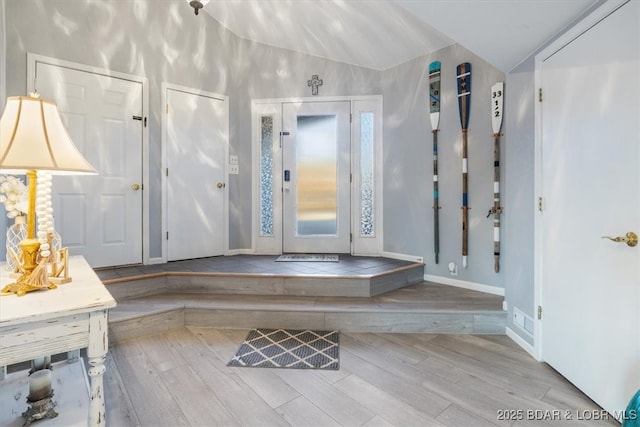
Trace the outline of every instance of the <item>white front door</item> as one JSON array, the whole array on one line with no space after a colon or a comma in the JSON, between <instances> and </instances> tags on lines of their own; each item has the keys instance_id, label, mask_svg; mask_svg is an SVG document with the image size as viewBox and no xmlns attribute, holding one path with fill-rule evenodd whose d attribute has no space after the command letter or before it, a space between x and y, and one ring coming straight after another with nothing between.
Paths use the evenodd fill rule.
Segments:
<instances>
[{"instance_id":1,"label":"white front door","mask_svg":"<svg viewBox=\"0 0 640 427\"><path fill-rule=\"evenodd\" d=\"M73 142L98 172L98 176L83 176L75 177L55 176L53 183L54 216L56 229L62 236L63 245L68 247L71 255L83 255L92 267L99 267L142 263L142 125L142 83L76 70L60 66L36 62L36 89L43 99L50 99L57 103Z\"/></svg>"},{"instance_id":2,"label":"white front door","mask_svg":"<svg viewBox=\"0 0 640 427\"><path fill-rule=\"evenodd\" d=\"M226 190L225 175L226 154L228 139L228 100L220 95L191 92L167 88L166 94L167 199L167 256L169 261L222 255L224 250L225 216L225 194Z\"/></svg>"},{"instance_id":3,"label":"white front door","mask_svg":"<svg viewBox=\"0 0 640 427\"><path fill-rule=\"evenodd\" d=\"M543 98L542 109L542 192L544 207L539 219L542 226L540 276L542 318L540 325L542 358L601 406L614 415L621 415L631 397L640 387L640 246L630 247L623 242L615 243L600 236L623 236L630 231L640 235L640 135L640 21L640 2L631 1L606 17L579 36L541 60Z\"/></svg>"},{"instance_id":4,"label":"white front door","mask_svg":"<svg viewBox=\"0 0 640 427\"><path fill-rule=\"evenodd\" d=\"M282 140L283 168L283 252L336 253L350 253L350 112L350 101L320 102L283 103L283 136Z\"/></svg>"}]
</instances>

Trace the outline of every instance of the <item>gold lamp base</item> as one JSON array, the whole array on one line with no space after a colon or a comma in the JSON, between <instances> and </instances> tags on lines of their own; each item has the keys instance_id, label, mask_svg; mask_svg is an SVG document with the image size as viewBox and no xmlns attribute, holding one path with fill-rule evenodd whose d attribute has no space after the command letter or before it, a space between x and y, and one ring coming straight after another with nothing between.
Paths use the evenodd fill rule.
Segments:
<instances>
[{"instance_id":1,"label":"gold lamp base","mask_svg":"<svg viewBox=\"0 0 640 427\"><path fill-rule=\"evenodd\" d=\"M20 278L17 282L6 286L0 291L3 294L15 294L18 296L23 296L30 292L35 291L46 289L54 289L58 287L55 284L51 283L45 286L33 285L27 282L20 282ZM26 273L21 279L27 276Z\"/></svg>"}]
</instances>

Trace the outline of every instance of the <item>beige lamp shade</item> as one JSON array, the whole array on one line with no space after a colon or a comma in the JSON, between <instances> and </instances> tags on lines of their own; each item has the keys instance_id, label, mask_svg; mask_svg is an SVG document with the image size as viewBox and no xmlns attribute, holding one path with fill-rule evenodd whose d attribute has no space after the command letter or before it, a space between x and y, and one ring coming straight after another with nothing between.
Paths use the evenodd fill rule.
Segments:
<instances>
[{"instance_id":1,"label":"beige lamp shade","mask_svg":"<svg viewBox=\"0 0 640 427\"><path fill-rule=\"evenodd\" d=\"M8 97L0 122L0 171L6 173L23 173L29 170L44 170L49 171L53 174L96 174L95 170L74 145L62 121L57 107L55 103L35 97Z\"/></svg>"}]
</instances>

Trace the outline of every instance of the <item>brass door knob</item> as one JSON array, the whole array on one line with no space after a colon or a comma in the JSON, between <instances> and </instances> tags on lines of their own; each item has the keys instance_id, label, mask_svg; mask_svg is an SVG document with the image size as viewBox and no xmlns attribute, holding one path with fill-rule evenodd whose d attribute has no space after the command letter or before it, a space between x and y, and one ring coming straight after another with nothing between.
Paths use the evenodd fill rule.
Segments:
<instances>
[{"instance_id":1,"label":"brass door knob","mask_svg":"<svg viewBox=\"0 0 640 427\"><path fill-rule=\"evenodd\" d=\"M132 185L131 186L132 190L136 191L140 189L142 187L138 184L134 184Z\"/></svg>"},{"instance_id":2,"label":"brass door knob","mask_svg":"<svg viewBox=\"0 0 640 427\"><path fill-rule=\"evenodd\" d=\"M613 237L607 236L602 236L602 238L605 238L615 242L622 242L626 243L629 247L635 247L638 243L638 236L633 232L629 232L624 236Z\"/></svg>"},{"instance_id":3,"label":"brass door knob","mask_svg":"<svg viewBox=\"0 0 640 427\"><path fill-rule=\"evenodd\" d=\"M220 189L225 187L225 184L221 182L218 182L217 184L217 188L219 188Z\"/></svg>"}]
</instances>

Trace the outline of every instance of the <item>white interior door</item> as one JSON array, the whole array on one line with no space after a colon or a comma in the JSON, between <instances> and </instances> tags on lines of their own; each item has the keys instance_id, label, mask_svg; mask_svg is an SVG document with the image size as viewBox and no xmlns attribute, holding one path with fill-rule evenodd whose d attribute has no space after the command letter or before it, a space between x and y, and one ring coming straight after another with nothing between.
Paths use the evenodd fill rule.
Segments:
<instances>
[{"instance_id":1,"label":"white interior door","mask_svg":"<svg viewBox=\"0 0 640 427\"><path fill-rule=\"evenodd\" d=\"M72 255L83 255L92 267L134 264L142 262L142 87L141 83L92 73L44 63L36 62L36 88L42 98L54 100L58 105L73 142L98 172L98 176L54 177L53 192L55 226ZM135 121L134 116L141 118Z\"/></svg>"},{"instance_id":2,"label":"white interior door","mask_svg":"<svg viewBox=\"0 0 640 427\"><path fill-rule=\"evenodd\" d=\"M327 253L327 252L350 253L350 102L321 102L283 103L283 131L285 135L282 140L283 168L283 252L294 252Z\"/></svg>"},{"instance_id":3,"label":"white interior door","mask_svg":"<svg viewBox=\"0 0 640 427\"><path fill-rule=\"evenodd\" d=\"M541 214L541 299L543 312L541 324L542 358L610 413L619 415L635 392L640 388L640 246L630 247L623 242L615 243L600 236L623 236L628 232L640 233L640 79L640 2L630 1L542 62L542 149L544 210Z\"/></svg>"},{"instance_id":4,"label":"white interior door","mask_svg":"<svg viewBox=\"0 0 640 427\"><path fill-rule=\"evenodd\" d=\"M167 89L166 94L167 105L166 112L167 188L167 256L169 261L222 255L224 250L225 216L225 170L228 135L228 99L218 95L188 92L183 90Z\"/></svg>"}]
</instances>

